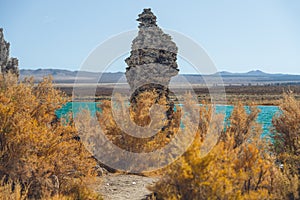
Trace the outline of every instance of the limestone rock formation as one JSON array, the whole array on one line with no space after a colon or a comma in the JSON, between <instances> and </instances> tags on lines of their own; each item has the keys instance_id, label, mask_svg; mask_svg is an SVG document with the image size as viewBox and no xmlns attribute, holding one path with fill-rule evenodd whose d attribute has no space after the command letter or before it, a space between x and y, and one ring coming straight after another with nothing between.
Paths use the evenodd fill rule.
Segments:
<instances>
[{"instance_id":1,"label":"limestone rock formation","mask_svg":"<svg viewBox=\"0 0 300 200\"><path fill-rule=\"evenodd\" d=\"M5 41L2 28L0 28L0 61L1 73L4 74L8 73L9 72L16 75L17 76L19 76L18 61L18 59L16 58L10 58L9 55L9 49L10 45L9 43Z\"/></svg>"},{"instance_id":2,"label":"limestone rock formation","mask_svg":"<svg viewBox=\"0 0 300 200\"><path fill-rule=\"evenodd\" d=\"M171 121L173 112L173 102L169 99L170 93L168 87L171 78L178 74L177 55L178 49L176 45L172 40L171 36L163 32L156 23L156 16L151 11L151 9L144 9L137 19L139 22L139 29L138 36L132 41L131 54L125 61L128 66L125 73L127 81L132 91L130 101L134 112L137 101L139 95L146 91L154 91L159 96L155 103L159 102L162 98L166 99L169 107L167 111L167 118Z\"/></svg>"},{"instance_id":3,"label":"limestone rock formation","mask_svg":"<svg viewBox=\"0 0 300 200\"><path fill-rule=\"evenodd\" d=\"M157 26L156 21L156 17L151 11L151 9L144 9L143 13L139 14L139 18L136 20L140 22L138 36L133 40L132 45L131 55L125 61L128 66L126 69L126 77L129 84L132 90L134 91L140 87L149 84L155 83L165 87L167 87L172 77L177 75L179 70L176 62L177 58L177 52L178 50L176 44L171 40L171 36L166 34Z\"/></svg>"}]
</instances>

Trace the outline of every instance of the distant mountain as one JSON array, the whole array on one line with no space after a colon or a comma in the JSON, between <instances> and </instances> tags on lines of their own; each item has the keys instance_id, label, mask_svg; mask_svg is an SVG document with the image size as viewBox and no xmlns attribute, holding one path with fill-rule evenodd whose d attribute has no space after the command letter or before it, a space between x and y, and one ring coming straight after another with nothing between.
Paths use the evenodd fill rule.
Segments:
<instances>
[{"instance_id":1,"label":"distant mountain","mask_svg":"<svg viewBox=\"0 0 300 200\"><path fill-rule=\"evenodd\" d=\"M213 75L229 76L271 76L275 74L269 74L259 70L254 70L244 73L235 73L224 71L218 72Z\"/></svg>"},{"instance_id":2,"label":"distant mountain","mask_svg":"<svg viewBox=\"0 0 300 200\"><path fill-rule=\"evenodd\" d=\"M181 83L183 81L182 77L190 83L193 84L206 84L205 80L215 80L213 79L221 75L224 84L261 84L284 83L300 83L300 75L278 74L271 74L258 70L255 70L244 73L235 73L224 71L209 75L189 74L185 74L172 78L173 82ZM21 81L24 77L33 76L37 82L41 80L45 76L51 75L54 79L54 83L72 83L76 82L85 83L118 83L127 83L123 72L107 73L101 73L82 71L73 71L57 69L42 69L32 70L22 69L20 71L20 75ZM100 75L101 77L99 81Z\"/></svg>"},{"instance_id":3,"label":"distant mountain","mask_svg":"<svg viewBox=\"0 0 300 200\"><path fill-rule=\"evenodd\" d=\"M222 72L218 72L213 75L229 76L233 75L235 74L230 72L224 71L220 71Z\"/></svg>"},{"instance_id":4,"label":"distant mountain","mask_svg":"<svg viewBox=\"0 0 300 200\"><path fill-rule=\"evenodd\" d=\"M252 70L254 71L250 71L244 74L251 76L264 76L268 75L268 74L259 70Z\"/></svg>"}]
</instances>

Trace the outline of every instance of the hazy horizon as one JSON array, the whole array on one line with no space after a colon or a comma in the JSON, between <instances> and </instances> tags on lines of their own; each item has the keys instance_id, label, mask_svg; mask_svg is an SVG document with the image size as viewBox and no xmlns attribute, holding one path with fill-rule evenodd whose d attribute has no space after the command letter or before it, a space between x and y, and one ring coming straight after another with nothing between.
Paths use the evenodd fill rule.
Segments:
<instances>
[{"instance_id":1,"label":"hazy horizon","mask_svg":"<svg viewBox=\"0 0 300 200\"><path fill-rule=\"evenodd\" d=\"M218 73L225 73L240 74L244 74L253 72L264 73L274 75L278 74L287 75L300 75L300 72L299 74L285 73L274 73L266 72L258 69L254 69L252 70L239 72L231 71L222 70L224 71L218 71ZM66 70L72 72L77 72L78 70L74 69L76 70L65 68L22 68L19 70L31 70L35 71L40 70ZM212 75L208 73L209 74L191 73L183 73L179 71L179 74L184 75ZM125 68L124 71L106 71L103 73L125 73ZM99 71L87 71L85 72L95 73L99 73Z\"/></svg>"}]
</instances>

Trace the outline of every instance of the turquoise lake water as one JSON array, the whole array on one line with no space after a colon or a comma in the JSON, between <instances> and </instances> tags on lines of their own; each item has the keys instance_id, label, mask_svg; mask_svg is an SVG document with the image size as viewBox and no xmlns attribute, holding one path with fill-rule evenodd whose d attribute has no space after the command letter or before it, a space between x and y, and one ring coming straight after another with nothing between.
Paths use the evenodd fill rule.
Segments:
<instances>
[{"instance_id":1,"label":"turquoise lake water","mask_svg":"<svg viewBox=\"0 0 300 200\"><path fill-rule=\"evenodd\" d=\"M57 117L60 118L67 115L68 113L73 112L76 116L76 113L79 113L82 109L86 109L90 111L91 115L95 115L96 111L100 111L101 112L100 108L96 105L101 103L99 102L68 102L68 103L64 105L61 109L57 110L56 113ZM262 136L264 135L268 135L270 132L272 128L272 118L277 114L280 112L279 107L275 106L257 106L260 111L259 116L258 114L257 122L261 124L263 129L263 133ZM229 105L217 105L216 108L216 113L220 113L225 114L225 121L227 121L232 112L233 108L233 106ZM245 108L248 110L248 107Z\"/></svg>"}]
</instances>

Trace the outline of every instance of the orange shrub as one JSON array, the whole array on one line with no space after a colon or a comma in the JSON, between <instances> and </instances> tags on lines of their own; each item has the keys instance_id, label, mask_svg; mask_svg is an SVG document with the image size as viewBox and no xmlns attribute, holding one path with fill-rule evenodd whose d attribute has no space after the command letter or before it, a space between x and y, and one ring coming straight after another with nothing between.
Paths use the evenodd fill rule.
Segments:
<instances>
[{"instance_id":1,"label":"orange shrub","mask_svg":"<svg viewBox=\"0 0 300 200\"><path fill-rule=\"evenodd\" d=\"M280 170L275 164L275 159L266 151L268 143L260 138L261 131L255 120L258 112L255 108L250 109L252 113L248 114L240 102L234 109L230 119L230 124L222 134L220 130L214 126L211 131L215 131L220 136L219 141L211 151L204 157L202 147L206 143L205 138L208 134L200 132L209 130L204 127L211 127L211 123L209 111L204 109L200 110L200 124L210 124L200 128L194 142L184 155L176 162L172 164L167 168L161 180L157 182L154 186L150 188L156 195L156 199L281 199L286 197L286 193L281 189L287 189L287 185L283 183L285 176L281 174ZM204 140L200 136L204 135Z\"/></svg>"},{"instance_id":2,"label":"orange shrub","mask_svg":"<svg viewBox=\"0 0 300 200\"><path fill-rule=\"evenodd\" d=\"M273 141L272 148L276 155L278 164L282 165L282 169L288 177L288 182L292 183L289 188L290 194L289 193L290 198L300 199L300 102L296 100L292 94L284 94L284 98L280 106L282 113L273 119L274 131L272 138Z\"/></svg>"},{"instance_id":3,"label":"orange shrub","mask_svg":"<svg viewBox=\"0 0 300 200\"><path fill-rule=\"evenodd\" d=\"M104 131L107 136L114 144L123 149L128 151L135 152L150 152L158 148L165 146L171 139L173 134L177 132L179 125L180 111L180 107L175 114L169 125L168 121L162 112L156 113L157 115L150 118L151 108L154 104L162 106L165 110L169 109L165 98L159 98L157 93L153 91L146 91L140 95L137 99L137 103L134 109L130 106L129 119L124 113L120 112L114 115L113 114L110 101L103 101L100 105L102 113L98 113L98 117L100 125L104 128ZM119 126L116 122L116 118L125 121L124 125L129 126L130 123L127 123L126 120L131 121L137 125L143 127L148 127L152 125L151 129L157 130L156 134L152 137L139 138L130 135ZM119 100L119 105L124 106L122 96ZM124 127L132 132L135 130L130 127Z\"/></svg>"},{"instance_id":4,"label":"orange shrub","mask_svg":"<svg viewBox=\"0 0 300 200\"><path fill-rule=\"evenodd\" d=\"M16 78L9 75L0 76L0 178L6 180L10 179L14 182L19 182L23 188L27 188L29 197L38 199L44 196L51 196L57 194L69 193L71 186L75 179L82 179L93 176L93 168L96 164L82 144L74 139L77 134L75 129L71 124L63 125L57 120L54 111L61 107L67 101L62 93L54 89L51 82L51 78L46 78L35 87L32 79L26 80L18 84Z\"/></svg>"}]
</instances>

